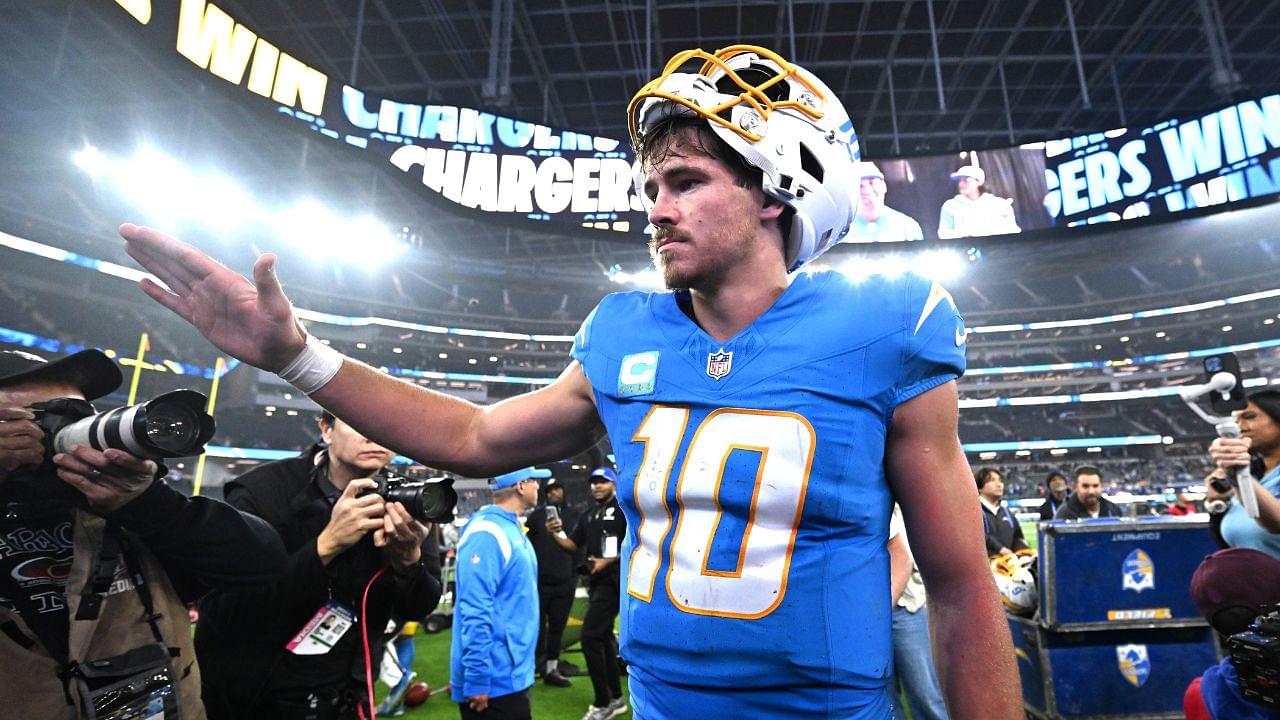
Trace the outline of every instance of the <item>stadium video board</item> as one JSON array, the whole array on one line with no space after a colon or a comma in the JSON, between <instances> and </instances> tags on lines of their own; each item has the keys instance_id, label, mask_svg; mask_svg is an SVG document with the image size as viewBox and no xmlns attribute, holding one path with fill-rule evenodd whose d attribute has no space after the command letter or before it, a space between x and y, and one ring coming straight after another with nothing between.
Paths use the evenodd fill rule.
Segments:
<instances>
[{"instance_id":1,"label":"stadium video board","mask_svg":"<svg viewBox=\"0 0 1280 720\"><path fill-rule=\"evenodd\" d=\"M151 45L235 86L244 100L273 104L278 114L322 136L378 158L431 193L475 212L624 235L639 234L647 223L631 181L633 154L626 141L567 130L463 106L412 103L386 98L337 82L259 35L215 3L198 0L98 0L114 4ZM861 180L850 186L859 214L848 242L885 242L989 236L1170 214L1280 193L1280 95L1273 94L1223 107L1202 116L1015 147L919 157L878 159L860 166Z\"/></svg>"}]
</instances>

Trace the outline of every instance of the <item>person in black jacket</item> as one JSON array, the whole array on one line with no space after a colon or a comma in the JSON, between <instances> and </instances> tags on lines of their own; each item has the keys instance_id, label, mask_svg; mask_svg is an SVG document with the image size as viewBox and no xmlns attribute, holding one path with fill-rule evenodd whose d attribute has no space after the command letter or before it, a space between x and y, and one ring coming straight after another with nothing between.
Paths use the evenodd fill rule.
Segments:
<instances>
[{"instance_id":1,"label":"person in black jacket","mask_svg":"<svg viewBox=\"0 0 1280 720\"><path fill-rule=\"evenodd\" d=\"M422 619L435 608L441 594L438 548L427 526L413 519L399 502L386 503L377 494L359 494L377 484L370 477L380 472L393 458L391 451L375 444L326 412L319 420L324 442L295 457L262 465L227 485L226 498L231 505L263 518L278 531L290 556L285 578L258 588L212 595L202 602L196 637L197 655L211 670L205 674L205 701L211 718L341 718L372 717L365 688L365 646L378 659L388 618L404 621Z\"/></svg>"},{"instance_id":2,"label":"person in black jacket","mask_svg":"<svg viewBox=\"0 0 1280 720\"><path fill-rule=\"evenodd\" d=\"M1055 469L1047 475L1044 482L1046 489L1045 501L1039 508L1040 521L1046 521L1053 520L1057 510L1065 504L1068 494L1068 483L1065 477Z\"/></svg>"},{"instance_id":3,"label":"person in black jacket","mask_svg":"<svg viewBox=\"0 0 1280 720\"><path fill-rule=\"evenodd\" d=\"M982 508L988 556L1006 555L1028 548L1019 522L1003 501L1004 485L1002 473L991 467L983 467L975 471L975 479Z\"/></svg>"},{"instance_id":4,"label":"person in black jacket","mask_svg":"<svg viewBox=\"0 0 1280 720\"><path fill-rule=\"evenodd\" d=\"M205 716L187 605L212 589L240 587L271 581L285 571L285 552L274 532L261 520L208 497L186 497L163 482L164 467L115 446L102 450L79 444L54 452L47 422L56 415L69 421L94 413L90 401L113 392L123 380L118 368L105 354L93 348L51 362L23 351L0 351L0 716L11 718L69 719L86 717L92 689L82 679L86 665L101 673L128 665L113 677L112 697L119 707L151 707L146 713L200 720ZM124 682L127 676L148 678L145 684ZM136 660L150 652L150 666Z\"/></svg>"},{"instance_id":5,"label":"person in black jacket","mask_svg":"<svg viewBox=\"0 0 1280 720\"><path fill-rule=\"evenodd\" d=\"M588 606L582 629L582 647L595 698L583 720L605 720L626 713L627 706L622 696L617 644L614 634L614 625L620 610L621 578L619 560L627 524L616 498L617 473L610 467L598 467L590 474L590 489L597 506L580 517L570 534L564 533L562 521L549 521L546 526L564 553L575 553L580 549L585 553L588 590Z\"/></svg>"},{"instance_id":6,"label":"person in black jacket","mask_svg":"<svg viewBox=\"0 0 1280 720\"><path fill-rule=\"evenodd\" d=\"M1122 513L1119 507L1102 496L1102 477L1100 469L1093 466L1081 466L1075 470L1075 482L1072 493L1054 516L1054 520L1076 520L1094 518L1121 517Z\"/></svg>"},{"instance_id":7,"label":"person in black jacket","mask_svg":"<svg viewBox=\"0 0 1280 720\"><path fill-rule=\"evenodd\" d=\"M544 684L556 687L571 687L571 681L559 672L559 659L563 632L572 608L576 587L575 558L573 554L565 553L548 532L546 525L552 508L566 527L575 527L577 515L566 505L564 486L553 476L544 484L545 503L534 509L526 519L527 536L533 545L538 561L538 588L540 607L540 629L535 668L542 673Z\"/></svg>"}]
</instances>

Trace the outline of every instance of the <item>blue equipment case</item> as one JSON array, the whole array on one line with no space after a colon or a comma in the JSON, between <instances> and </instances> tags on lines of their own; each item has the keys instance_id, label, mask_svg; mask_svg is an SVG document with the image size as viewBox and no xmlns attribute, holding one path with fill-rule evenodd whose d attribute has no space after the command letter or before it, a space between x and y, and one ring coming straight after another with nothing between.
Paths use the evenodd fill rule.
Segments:
<instances>
[{"instance_id":1,"label":"blue equipment case","mask_svg":"<svg viewBox=\"0 0 1280 720\"><path fill-rule=\"evenodd\" d=\"M1044 718L1153 720L1183 718L1183 695L1189 683L1220 658L1213 630L1207 627L1170 627L1057 632L1046 629L1030 619L1009 616L1022 686L1024 706L1033 717Z\"/></svg>"},{"instance_id":2,"label":"blue equipment case","mask_svg":"<svg viewBox=\"0 0 1280 720\"><path fill-rule=\"evenodd\" d=\"M1207 520L1161 517L1137 520L1048 521L1039 525L1040 617L1046 628L1057 630L1108 629L1114 627L1198 626L1206 624L1192 601L1189 588L1193 573L1204 557L1217 550L1208 528Z\"/></svg>"},{"instance_id":3,"label":"blue equipment case","mask_svg":"<svg viewBox=\"0 0 1280 720\"><path fill-rule=\"evenodd\" d=\"M1026 710L1037 718L1150 720L1182 717L1182 697L1189 682L1222 657L1216 636L1196 610L1190 595L1190 580L1201 559L1216 550L1205 520L1162 517L1138 520L1103 520L1041 523L1039 530L1039 583L1041 602L1037 618L1009 617Z\"/></svg>"}]
</instances>

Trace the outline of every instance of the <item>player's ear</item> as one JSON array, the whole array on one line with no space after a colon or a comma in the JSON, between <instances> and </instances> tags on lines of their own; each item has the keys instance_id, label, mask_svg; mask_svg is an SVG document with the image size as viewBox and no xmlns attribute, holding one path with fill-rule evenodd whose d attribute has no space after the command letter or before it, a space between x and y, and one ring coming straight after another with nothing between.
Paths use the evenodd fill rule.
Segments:
<instances>
[{"instance_id":1,"label":"player's ear","mask_svg":"<svg viewBox=\"0 0 1280 720\"><path fill-rule=\"evenodd\" d=\"M762 191L759 192L763 198L761 205L759 216L762 221L772 220L776 220L780 218L787 208L782 202Z\"/></svg>"}]
</instances>

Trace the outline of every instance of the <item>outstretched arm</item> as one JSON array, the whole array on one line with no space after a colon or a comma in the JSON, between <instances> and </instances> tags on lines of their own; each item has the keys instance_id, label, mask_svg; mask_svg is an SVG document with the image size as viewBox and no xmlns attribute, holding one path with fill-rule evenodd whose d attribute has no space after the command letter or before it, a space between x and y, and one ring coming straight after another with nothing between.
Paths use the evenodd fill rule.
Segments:
<instances>
[{"instance_id":1,"label":"outstretched arm","mask_svg":"<svg viewBox=\"0 0 1280 720\"><path fill-rule=\"evenodd\" d=\"M601 432L590 385L577 362L571 364L553 385L485 408L393 378L347 357L334 377L310 396L368 438L428 465L475 477L562 458L591 445ZM129 254L169 287L144 279L141 287L148 295L192 324L213 344L231 356L268 371L278 372L301 353L307 338L274 272L275 255L259 256L253 271L253 283L193 247L150 228L127 224L119 228Z\"/></svg>"},{"instance_id":2,"label":"outstretched arm","mask_svg":"<svg viewBox=\"0 0 1280 720\"><path fill-rule=\"evenodd\" d=\"M950 716L957 719L1012 720L1024 717L1010 631L986 559L979 503L973 491L972 476L957 437L957 394L955 382L949 382L908 400L896 409L887 448L886 466L892 487L903 514L914 557L927 588L935 664ZM973 667L985 668L983 674L970 672Z\"/></svg>"}]
</instances>

